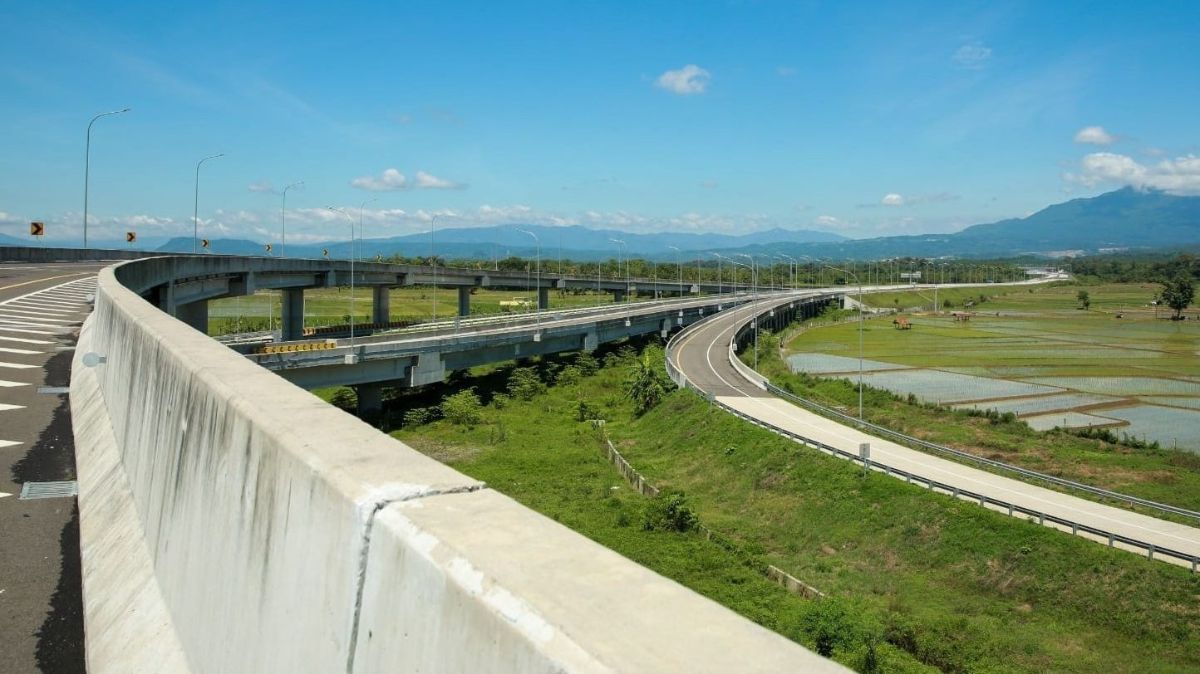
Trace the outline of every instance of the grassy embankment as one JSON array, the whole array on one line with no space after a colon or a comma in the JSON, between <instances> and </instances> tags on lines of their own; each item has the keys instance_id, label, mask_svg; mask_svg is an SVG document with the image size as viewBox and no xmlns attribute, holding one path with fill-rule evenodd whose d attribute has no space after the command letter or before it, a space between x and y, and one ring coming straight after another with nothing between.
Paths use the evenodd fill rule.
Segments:
<instances>
[{"instance_id":1,"label":"grassy embankment","mask_svg":"<svg viewBox=\"0 0 1200 674\"><path fill-rule=\"evenodd\" d=\"M811 648L819 637L837 659L864 670L869 643L875 643L881 671L1014 672L1182 672L1200 669L1200 578L1176 567L1144 559L985 510L877 474L864 477L850 465L804 448L712 408L691 392L672 391L659 406L639 418L621 391L633 359L610 359L609 366L526 400L501 398L502 408L490 403L474 426L438 421L397 430L395 436L595 540ZM607 419L608 434L632 463L660 488L683 491L704 523L738 542L756 562L771 562L831 595L826 601L805 600L776 587L734 555L698 534L643 529L642 524L652 501L632 492L602 456L600 443L590 423L577 421L580 400ZM507 375L506 368L493 368L480 379L459 382L495 390ZM557 366L541 364L544 379Z\"/></svg>"},{"instance_id":2,"label":"grassy embankment","mask_svg":"<svg viewBox=\"0 0 1200 674\"><path fill-rule=\"evenodd\" d=\"M1200 343L1200 328L1153 318L1153 308L1127 309L1140 297L1146 305L1154 290L1125 286L1091 288L1092 310L1076 310L1078 286L1057 286L1017 292L981 304L1018 312L1021 316L996 318L977 315L970 324L955 324L945 317L915 316L913 330L897 331L886 318L866 322L863 337L865 358L918 367L934 367L999 377L1002 373L1037 370L1040 376L1125 376L1168 377L1200 375L1200 363L1193 354ZM867 420L934 442L1055 475L1183 507L1200 510L1200 455L1191 452L1136 447L1083 438L1064 431L1035 432L1022 422L968 416L967 412L915 404L883 391L867 389ZM857 392L852 381L792 375L779 356L773 340L765 340L760 353L760 370L775 383L817 401L844 407L856 406ZM820 352L846 356L857 356L857 325L851 321L785 335L786 352ZM1118 310L1126 317L1117 321L1113 316Z\"/></svg>"}]
</instances>

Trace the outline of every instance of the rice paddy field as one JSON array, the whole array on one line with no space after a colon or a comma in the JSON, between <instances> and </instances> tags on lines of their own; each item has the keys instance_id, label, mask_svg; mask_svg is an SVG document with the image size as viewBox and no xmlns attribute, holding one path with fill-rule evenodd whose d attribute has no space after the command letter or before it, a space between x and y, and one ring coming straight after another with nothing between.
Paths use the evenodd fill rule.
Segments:
<instances>
[{"instance_id":1,"label":"rice paddy field","mask_svg":"<svg viewBox=\"0 0 1200 674\"><path fill-rule=\"evenodd\" d=\"M1036 430L1098 426L1161 446L1200 452L1200 322L1193 310L1185 321L1167 321L1168 310L1156 310L1150 303L1159 287L1149 284L1119 284L1088 286L1059 284L1029 288L977 288L968 321L957 321L946 312L907 313L913 329L896 331L888 318L868 320L863 333L864 384L931 403L1015 413ZM799 333L786 346L790 368L815 375L854 379L858 377L858 337L855 324L836 324ZM868 296L867 302L886 307L908 297ZM1080 310L1077 292L1086 289L1092 302L1089 310ZM960 289L959 300L969 295Z\"/></svg>"}]
</instances>

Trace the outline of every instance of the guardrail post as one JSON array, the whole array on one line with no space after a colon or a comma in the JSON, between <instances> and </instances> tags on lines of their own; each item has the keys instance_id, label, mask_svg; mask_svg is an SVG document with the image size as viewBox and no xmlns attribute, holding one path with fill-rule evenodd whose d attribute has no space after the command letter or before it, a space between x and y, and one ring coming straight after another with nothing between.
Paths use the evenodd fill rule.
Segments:
<instances>
[{"instance_id":1,"label":"guardrail post","mask_svg":"<svg viewBox=\"0 0 1200 674\"><path fill-rule=\"evenodd\" d=\"M1038 515L1038 524L1043 526L1044 522L1044 513L1039 512Z\"/></svg>"},{"instance_id":2,"label":"guardrail post","mask_svg":"<svg viewBox=\"0 0 1200 674\"><path fill-rule=\"evenodd\" d=\"M1114 547L1114 536L1111 532L1107 535L1108 543L1109 547Z\"/></svg>"},{"instance_id":3,"label":"guardrail post","mask_svg":"<svg viewBox=\"0 0 1200 674\"><path fill-rule=\"evenodd\" d=\"M1013 514L1013 506L1011 503L1007 504L1007 513L1010 518Z\"/></svg>"},{"instance_id":4,"label":"guardrail post","mask_svg":"<svg viewBox=\"0 0 1200 674\"><path fill-rule=\"evenodd\" d=\"M1151 543L1148 547L1148 559L1153 559L1154 552L1155 550L1155 546Z\"/></svg>"},{"instance_id":5,"label":"guardrail post","mask_svg":"<svg viewBox=\"0 0 1200 674\"><path fill-rule=\"evenodd\" d=\"M1072 531L1071 531L1074 536L1078 533L1078 524L1073 522L1071 527Z\"/></svg>"}]
</instances>

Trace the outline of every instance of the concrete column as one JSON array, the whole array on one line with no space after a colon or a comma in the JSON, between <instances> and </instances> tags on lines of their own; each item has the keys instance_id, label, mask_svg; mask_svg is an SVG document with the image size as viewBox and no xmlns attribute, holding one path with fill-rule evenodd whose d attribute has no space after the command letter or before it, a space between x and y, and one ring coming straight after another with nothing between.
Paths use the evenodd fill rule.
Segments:
<instances>
[{"instance_id":1,"label":"concrete column","mask_svg":"<svg viewBox=\"0 0 1200 674\"><path fill-rule=\"evenodd\" d=\"M385 286L373 286L373 293L372 316L372 322L377 323L386 323L390 321L390 305L389 288Z\"/></svg>"},{"instance_id":2,"label":"concrete column","mask_svg":"<svg viewBox=\"0 0 1200 674\"><path fill-rule=\"evenodd\" d=\"M354 386L357 398L357 415L361 418L374 416L382 412L382 394L383 386L378 383L369 383Z\"/></svg>"},{"instance_id":3,"label":"concrete column","mask_svg":"<svg viewBox=\"0 0 1200 674\"><path fill-rule=\"evenodd\" d=\"M615 303L621 303L625 301L626 295L626 290L615 290L612 291Z\"/></svg>"},{"instance_id":4,"label":"concrete column","mask_svg":"<svg viewBox=\"0 0 1200 674\"><path fill-rule=\"evenodd\" d=\"M470 300L472 287L458 287L458 315L462 317L470 316Z\"/></svg>"},{"instance_id":5,"label":"concrete column","mask_svg":"<svg viewBox=\"0 0 1200 674\"><path fill-rule=\"evenodd\" d=\"M538 308L542 310L548 310L550 305L549 296L550 287L538 287Z\"/></svg>"},{"instance_id":6,"label":"concrete column","mask_svg":"<svg viewBox=\"0 0 1200 674\"><path fill-rule=\"evenodd\" d=\"M287 341L303 339L304 317L304 292L302 288L290 288L281 290L281 340Z\"/></svg>"},{"instance_id":7,"label":"concrete column","mask_svg":"<svg viewBox=\"0 0 1200 674\"><path fill-rule=\"evenodd\" d=\"M208 312L207 301L199 301L187 304L179 305L175 306L175 317L197 330L208 335Z\"/></svg>"}]
</instances>

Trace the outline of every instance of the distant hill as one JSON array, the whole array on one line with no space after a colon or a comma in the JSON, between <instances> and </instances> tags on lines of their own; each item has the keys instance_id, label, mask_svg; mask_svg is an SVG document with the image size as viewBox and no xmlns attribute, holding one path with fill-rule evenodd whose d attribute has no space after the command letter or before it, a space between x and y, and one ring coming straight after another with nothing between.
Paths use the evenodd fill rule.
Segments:
<instances>
[{"instance_id":1,"label":"distant hill","mask_svg":"<svg viewBox=\"0 0 1200 674\"><path fill-rule=\"evenodd\" d=\"M1049 206L1027 217L971 226L957 233L884 237L829 243L799 244L769 244L743 247L740 252L781 253L831 259L875 259L910 256L927 257L995 257L1025 254L1055 255L1067 250L1089 253L1126 249L1141 250L1179 248L1200 243L1200 197L1175 196L1159 192L1124 188L1089 198L1082 198Z\"/></svg>"}]
</instances>

